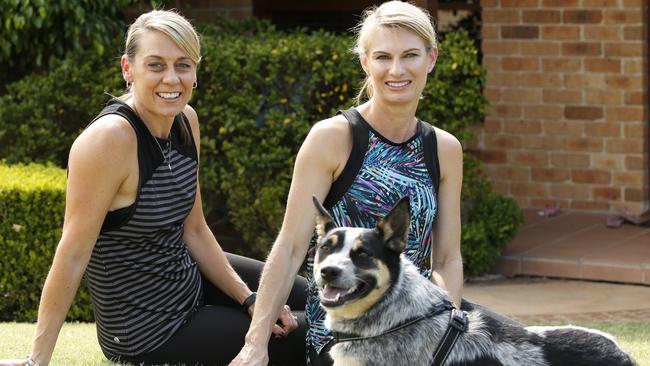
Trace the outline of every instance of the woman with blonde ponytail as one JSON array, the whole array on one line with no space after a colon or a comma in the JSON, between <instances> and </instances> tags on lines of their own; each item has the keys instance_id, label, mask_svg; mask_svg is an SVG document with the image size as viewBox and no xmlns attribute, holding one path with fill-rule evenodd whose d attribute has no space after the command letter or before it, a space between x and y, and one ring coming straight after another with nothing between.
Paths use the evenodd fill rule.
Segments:
<instances>
[{"instance_id":1,"label":"woman with blonde ponytail","mask_svg":"<svg viewBox=\"0 0 650 366\"><path fill-rule=\"evenodd\" d=\"M366 75L359 93L356 106L315 124L304 141L297 156L283 224L263 271L257 303L258 307L246 338L246 345L231 365L267 365L266 349L275 316L289 293L290 283L284 280L295 275L308 254L307 272L310 276L314 253L312 237L316 213L311 197L315 195L324 205L339 226L373 227L403 196L410 196L411 216L409 240L404 253L420 270L422 274L447 290L457 307L461 306L463 271L460 247L460 200L463 154L460 142L453 135L418 119L415 114L429 74L434 68L438 54L436 36L430 16L425 10L406 2L390 1L366 10L356 30L355 52ZM306 311L309 328L306 339L308 351L307 362L313 365L328 365L332 362L327 353L333 342L333 337L323 323L325 313L321 307L315 286L310 285Z\"/></svg>"}]
</instances>

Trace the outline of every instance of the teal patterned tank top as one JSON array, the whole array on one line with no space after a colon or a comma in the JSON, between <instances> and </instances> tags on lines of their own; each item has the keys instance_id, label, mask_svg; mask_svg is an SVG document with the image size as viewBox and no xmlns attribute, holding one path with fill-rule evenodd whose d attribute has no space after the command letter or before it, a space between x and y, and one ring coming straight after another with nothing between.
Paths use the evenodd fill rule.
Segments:
<instances>
[{"instance_id":1,"label":"teal patterned tank top","mask_svg":"<svg viewBox=\"0 0 650 366\"><path fill-rule=\"evenodd\" d=\"M338 226L373 228L379 219L385 216L401 197L409 196L411 207L411 221L408 240L404 253L420 270L425 277L429 278L431 274L426 262L431 253L433 240L433 227L437 214L437 196L439 173L435 135L431 126L419 120L417 132L412 138L402 144L396 144L383 137L371 127L354 108L341 112L349 121L353 131L353 150L344 170L332 187L324 203ZM308 293L306 315L309 326L307 333L307 344L319 352L333 339L330 330L324 326L325 311L320 307L318 293L313 280L313 265L315 250L315 240L311 240L307 263ZM424 147L428 137L429 149ZM425 159L425 149L429 156Z\"/></svg>"}]
</instances>

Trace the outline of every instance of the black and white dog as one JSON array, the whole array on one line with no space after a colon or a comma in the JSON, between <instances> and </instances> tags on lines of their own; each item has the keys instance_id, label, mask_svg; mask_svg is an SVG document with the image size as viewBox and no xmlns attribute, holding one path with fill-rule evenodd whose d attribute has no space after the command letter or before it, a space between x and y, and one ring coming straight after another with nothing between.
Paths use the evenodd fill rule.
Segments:
<instances>
[{"instance_id":1,"label":"black and white dog","mask_svg":"<svg viewBox=\"0 0 650 366\"><path fill-rule=\"evenodd\" d=\"M447 293L422 276L411 262L401 255L406 244L409 224L409 198L402 199L373 229L351 228L337 228L331 217L314 197L314 202L318 210L316 229L319 239L314 265L314 277L320 292L321 305L327 312L325 325L333 330L338 340L329 352L336 366L347 365L389 366L404 365L417 365L428 366L436 363L448 366L500 366L513 365L534 366L561 365L565 366L636 365L632 358L619 348L612 336L595 330L571 326L555 327L522 327L502 323L476 309L461 315L462 324L455 333L457 342L444 350L446 361L440 361L438 344L448 343L451 314Z\"/></svg>"}]
</instances>

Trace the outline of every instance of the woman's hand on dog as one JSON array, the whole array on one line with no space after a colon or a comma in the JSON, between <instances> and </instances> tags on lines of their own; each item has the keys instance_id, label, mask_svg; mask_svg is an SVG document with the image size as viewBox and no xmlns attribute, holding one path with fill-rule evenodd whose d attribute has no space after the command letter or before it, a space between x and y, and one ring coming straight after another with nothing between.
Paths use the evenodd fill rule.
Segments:
<instances>
[{"instance_id":1,"label":"woman's hand on dog","mask_svg":"<svg viewBox=\"0 0 650 366\"><path fill-rule=\"evenodd\" d=\"M279 315L278 322L274 326L272 330L273 335L277 338L286 337L291 331L295 330L298 326L297 317L292 313L290 308L288 305L284 305ZM252 318L255 308L255 304L251 305L248 310L248 311Z\"/></svg>"},{"instance_id":2,"label":"woman's hand on dog","mask_svg":"<svg viewBox=\"0 0 650 366\"><path fill-rule=\"evenodd\" d=\"M289 306L285 304L279 315L278 324L275 324L272 331L275 337L286 337L291 331L295 330L298 326L297 317L293 315Z\"/></svg>"}]
</instances>

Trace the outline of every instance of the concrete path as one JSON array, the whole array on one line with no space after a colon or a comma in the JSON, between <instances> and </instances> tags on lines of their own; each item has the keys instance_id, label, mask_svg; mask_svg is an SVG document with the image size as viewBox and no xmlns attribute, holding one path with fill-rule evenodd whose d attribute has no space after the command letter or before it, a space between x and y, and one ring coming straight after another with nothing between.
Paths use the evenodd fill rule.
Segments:
<instances>
[{"instance_id":1,"label":"concrete path","mask_svg":"<svg viewBox=\"0 0 650 366\"><path fill-rule=\"evenodd\" d=\"M626 319L645 319L650 320L650 286L618 284L588 281L539 279L540 278L517 278L465 283L464 297L471 301L485 306L495 311L523 321L580 321Z\"/></svg>"}]
</instances>

